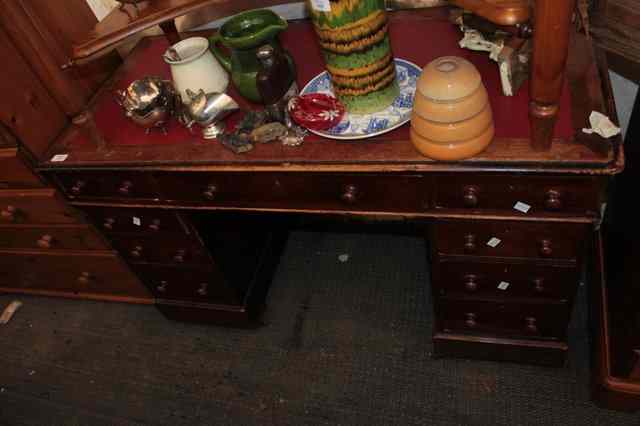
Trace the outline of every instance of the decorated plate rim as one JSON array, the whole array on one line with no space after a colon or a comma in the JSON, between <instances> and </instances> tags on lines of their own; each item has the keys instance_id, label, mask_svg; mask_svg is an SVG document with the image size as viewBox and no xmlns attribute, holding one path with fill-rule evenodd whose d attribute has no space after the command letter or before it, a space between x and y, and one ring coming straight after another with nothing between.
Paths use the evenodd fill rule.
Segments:
<instances>
[{"instance_id":1,"label":"decorated plate rim","mask_svg":"<svg viewBox=\"0 0 640 426\"><path fill-rule=\"evenodd\" d=\"M353 133L340 135L329 133L326 131L322 131L310 129L306 129L312 133L322 137L339 140L354 140L370 138L376 136L392 131L410 121L410 113L407 118L399 121L391 126L377 132L366 134L357 134ZM306 94L307 89L318 79L329 72L326 70L321 72L311 79L309 81L300 92L300 94ZM419 71L423 70L419 66L412 62L405 59L395 57L393 62L403 62ZM356 115L375 115L376 113L371 114L353 114ZM320 93L318 92L308 92L311 93Z\"/></svg>"}]
</instances>

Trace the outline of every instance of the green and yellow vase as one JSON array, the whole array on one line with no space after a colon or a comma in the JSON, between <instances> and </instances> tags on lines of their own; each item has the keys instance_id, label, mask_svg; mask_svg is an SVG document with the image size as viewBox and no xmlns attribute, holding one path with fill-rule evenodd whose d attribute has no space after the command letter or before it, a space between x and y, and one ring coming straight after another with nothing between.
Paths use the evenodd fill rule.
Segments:
<instances>
[{"instance_id":1,"label":"green and yellow vase","mask_svg":"<svg viewBox=\"0 0 640 426\"><path fill-rule=\"evenodd\" d=\"M335 94L349 112L357 114L366 114L382 110L391 105L399 94L399 88L396 78L396 70L388 33L388 24L383 0L306 0L322 50L327 69L330 75Z\"/></svg>"}]
</instances>

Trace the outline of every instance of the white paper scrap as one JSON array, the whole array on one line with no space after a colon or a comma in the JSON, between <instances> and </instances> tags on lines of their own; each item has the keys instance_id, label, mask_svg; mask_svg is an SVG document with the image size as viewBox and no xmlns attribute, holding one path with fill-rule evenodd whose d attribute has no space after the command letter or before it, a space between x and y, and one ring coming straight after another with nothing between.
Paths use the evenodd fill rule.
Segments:
<instances>
[{"instance_id":1,"label":"white paper scrap","mask_svg":"<svg viewBox=\"0 0 640 426\"><path fill-rule=\"evenodd\" d=\"M583 128L582 130L584 133L591 134L595 133L605 138L609 138L614 136L620 133L621 129L613 124L611 120L605 115L601 113L596 111L592 111L589 118L589 121L591 128Z\"/></svg>"},{"instance_id":2,"label":"white paper scrap","mask_svg":"<svg viewBox=\"0 0 640 426\"><path fill-rule=\"evenodd\" d=\"M68 154L57 154L52 157L50 161L53 162L63 162L68 158Z\"/></svg>"},{"instance_id":3,"label":"white paper scrap","mask_svg":"<svg viewBox=\"0 0 640 426\"><path fill-rule=\"evenodd\" d=\"M493 248L497 247L501 242L501 241L499 238L493 237L487 242L487 245Z\"/></svg>"},{"instance_id":4,"label":"white paper scrap","mask_svg":"<svg viewBox=\"0 0 640 426\"><path fill-rule=\"evenodd\" d=\"M510 285L510 283L509 282L501 281L498 286L497 288L501 290L506 290Z\"/></svg>"},{"instance_id":5,"label":"white paper scrap","mask_svg":"<svg viewBox=\"0 0 640 426\"><path fill-rule=\"evenodd\" d=\"M531 206L523 202L517 201L519 202L516 202L513 208L523 213L528 213L529 209L530 211Z\"/></svg>"},{"instance_id":6,"label":"white paper scrap","mask_svg":"<svg viewBox=\"0 0 640 426\"><path fill-rule=\"evenodd\" d=\"M135 217L134 215L133 220L133 224L137 226L141 226L141 219L139 217Z\"/></svg>"}]
</instances>

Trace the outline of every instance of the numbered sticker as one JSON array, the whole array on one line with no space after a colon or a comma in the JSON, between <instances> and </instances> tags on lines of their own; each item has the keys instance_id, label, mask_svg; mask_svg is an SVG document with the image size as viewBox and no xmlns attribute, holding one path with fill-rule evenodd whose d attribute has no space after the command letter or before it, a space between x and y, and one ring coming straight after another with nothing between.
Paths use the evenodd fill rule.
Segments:
<instances>
[{"instance_id":1,"label":"numbered sticker","mask_svg":"<svg viewBox=\"0 0 640 426\"><path fill-rule=\"evenodd\" d=\"M139 217L135 217L135 215L132 220L134 225L137 226L141 226L141 219Z\"/></svg>"},{"instance_id":2,"label":"numbered sticker","mask_svg":"<svg viewBox=\"0 0 640 426\"><path fill-rule=\"evenodd\" d=\"M50 161L53 162L63 162L68 158L68 154L57 154L52 157Z\"/></svg>"},{"instance_id":3,"label":"numbered sticker","mask_svg":"<svg viewBox=\"0 0 640 426\"><path fill-rule=\"evenodd\" d=\"M311 3L311 7L316 11L325 12L331 12L331 8L330 1L328 0L311 0L310 3Z\"/></svg>"},{"instance_id":4,"label":"numbered sticker","mask_svg":"<svg viewBox=\"0 0 640 426\"><path fill-rule=\"evenodd\" d=\"M503 290L507 290L511 283L503 281L499 283L498 288L498 289Z\"/></svg>"},{"instance_id":5,"label":"numbered sticker","mask_svg":"<svg viewBox=\"0 0 640 426\"><path fill-rule=\"evenodd\" d=\"M487 245L493 248L497 247L501 242L501 241L499 238L493 237L487 242Z\"/></svg>"},{"instance_id":6,"label":"numbered sticker","mask_svg":"<svg viewBox=\"0 0 640 426\"><path fill-rule=\"evenodd\" d=\"M513 208L516 210L526 214L530 210L531 206L523 202L517 201Z\"/></svg>"}]
</instances>

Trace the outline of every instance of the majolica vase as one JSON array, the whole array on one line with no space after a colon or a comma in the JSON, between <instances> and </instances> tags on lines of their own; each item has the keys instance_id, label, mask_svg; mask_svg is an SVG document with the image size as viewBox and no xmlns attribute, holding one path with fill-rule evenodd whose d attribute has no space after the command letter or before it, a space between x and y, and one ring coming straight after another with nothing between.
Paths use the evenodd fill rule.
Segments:
<instances>
[{"instance_id":1,"label":"majolica vase","mask_svg":"<svg viewBox=\"0 0 640 426\"><path fill-rule=\"evenodd\" d=\"M391 104L399 94L399 88L396 78L396 70L388 33L388 25L384 0L306 0L321 47L328 71L331 77L334 93L350 113L365 114L383 110Z\"/></svg>"}]
</instances>

